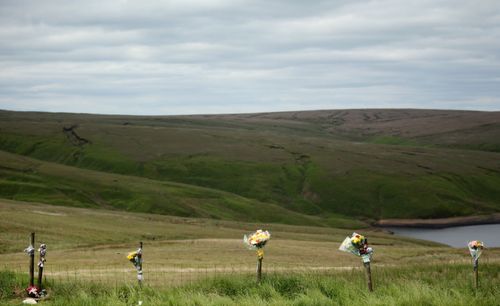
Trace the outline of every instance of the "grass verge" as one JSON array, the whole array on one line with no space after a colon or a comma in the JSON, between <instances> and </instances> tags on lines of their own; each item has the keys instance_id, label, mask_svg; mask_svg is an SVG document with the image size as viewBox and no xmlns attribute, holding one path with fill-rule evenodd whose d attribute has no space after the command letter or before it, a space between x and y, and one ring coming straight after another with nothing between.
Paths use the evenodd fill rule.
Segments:
<instances>
[{"instance_id":1,"label":"grass verge","mask_svg":"<svg viewBox=\"0 0 500 306\"><path fill-rule=\"evenodd\" d=\"M145 305L361 305L497 305L500 291L498 287L500 264L484 264L481 271L481 287L477 291L472 288L471 267L467 265L441 265L375 268L373 272L375 290L372 294L367 291L363 272L358 270L320 274L292 274L266 275L262 283L257 286L253 277L247 276L214 278L175 288L167 289L145 287L141 289L133 286L106 286L83 282L71 283L48 284L50 296L43 304L48 305L138 305L140 300ZM0 272L0 302L4 305L18 305L22 297L22 283L26 283L26 279L10 272Z\"/></svg>"}]
</instances>

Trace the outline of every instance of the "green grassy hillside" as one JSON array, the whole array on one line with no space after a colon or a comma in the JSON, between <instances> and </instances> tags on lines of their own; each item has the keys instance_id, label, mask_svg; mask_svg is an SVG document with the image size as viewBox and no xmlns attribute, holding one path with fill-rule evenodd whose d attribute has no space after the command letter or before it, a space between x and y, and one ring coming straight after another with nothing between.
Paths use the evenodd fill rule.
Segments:
<instances>
[{"instance_id":1,"label":"green grassy hillside","mask_svg":"<svg viewBox=\"0 0 500 306\"><path fill-rule=\"evenodd\" d=\"M384 218L427 218L459 216L500 211L500 155L496 149L500 141L500 113L399 110L358 110L236 115L156 117L0 112L0 150L13 153L0 155L1 197L73 206L105 206L138 211L179 215L266 221L312 224L330 224L349 219L368 220ZM115 184L111 178L105 183L91 177L115 177L110 173L126 175L135 185ZM56 170L30 172L30 164L37 163ZM89 169L100 172L87 172L79 169ZM50 167L40 161L53 162ZM21 154L35 159L20 158Z\"/></svg>"},{"instance_id":2,"label":"green grassy hillside","mask_svg":"<svg viewBox=\"0 0 500 306\"><path fill-rule=\"evenodd\" d=\"M0 151L0 197L20 201L42 202L56 205L93 208L118 209L136 212L146 212L171 215L245 221L278 222L291 224L317 225L342 227L352 223L363 227L363 223L346 217L336 216L332 214L321 217L309 216L292 211L273 203L264 202L213 189L191 185L170 182L82 169L53 163L45 162Z\"/></svg>"}]
</instances>

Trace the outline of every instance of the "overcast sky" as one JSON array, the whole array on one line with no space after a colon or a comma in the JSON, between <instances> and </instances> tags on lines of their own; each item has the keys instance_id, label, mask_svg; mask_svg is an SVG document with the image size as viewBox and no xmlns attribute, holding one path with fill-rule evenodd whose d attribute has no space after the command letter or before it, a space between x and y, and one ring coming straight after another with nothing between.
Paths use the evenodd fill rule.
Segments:
<instances>
[{"instance_id":1,"label":"overcast sky","mask_svg":"<svg viewBox=\"0 0 500 306\"><path fill-rule=\"evenodd\" d=\"M141 114L172 114L221 113L353 108L422 108L500 110L500 0L461 1L457 0L379 1L253 1L231 0L127 1L44 1L0 0L0 109L100 113Z\"/></svg>"}]
</instances>

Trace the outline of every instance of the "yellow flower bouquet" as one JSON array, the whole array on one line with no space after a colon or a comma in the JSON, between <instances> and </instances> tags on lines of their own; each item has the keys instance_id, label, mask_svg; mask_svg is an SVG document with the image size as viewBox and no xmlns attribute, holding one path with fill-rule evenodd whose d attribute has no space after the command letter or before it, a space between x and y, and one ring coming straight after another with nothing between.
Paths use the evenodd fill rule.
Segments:
<instances>
[{"instance_id":1,"label":"yellow flower bouquet","mask_svg":"<svg viewBox=\"0 0 500 306\"><path fill-rule=\"evenodd\" d=\"M361 256L364 262L370 262L374 250L370 247L368 247L368 243L366 238L364 236L354 232L351 237L346 237L342 243L339 248L340 251L351 253L357 256Z\"/></svg>"},{"instance_id":2,"label":"yellow flower bouquet","mask_svg":"<svg viewBox=\"0 0 500 306\"><path fill-rule=\"evenodd\" d=\"M260 229L255 232L248 235L249 236L245 235L244 236L243 240L249 249L255 250L264 247L269 240L271 236L271 235L268 231L264 231Z\"/></svg>"},{"instance_id":3,"label":"yellow flower bouquet","mask_svg":"<svg viewBox=\"0 0 500 306\"><path fill-rule=\"evenodd\" d=\"M138 250L131 252L127 255L127 259L138 269L139 269L142 263L142 250L139 248Z\"/></svg>"}]
</instances>

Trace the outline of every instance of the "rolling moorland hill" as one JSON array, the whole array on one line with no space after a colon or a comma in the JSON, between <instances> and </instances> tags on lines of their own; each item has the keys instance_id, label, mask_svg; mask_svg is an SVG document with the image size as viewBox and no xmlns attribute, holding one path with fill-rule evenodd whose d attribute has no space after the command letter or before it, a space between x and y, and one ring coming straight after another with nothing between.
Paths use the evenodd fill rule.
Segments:
<instances>
[{"instance_id":1,"label":"rolling moorland hill","mask_svg":"<svg viewBox=\"0 0 500 306\"><path fill-rule=\"evenodd\" d=\"M500 211L500 112L447 111L443 110L336 110L230 115L165 116L128 116L0 111L0 198L71 206L112 208L183 216L333 226L343 226L356 220L364 222L388 218L433 218L495 213Z\"/></svg>"}]
</instances>

